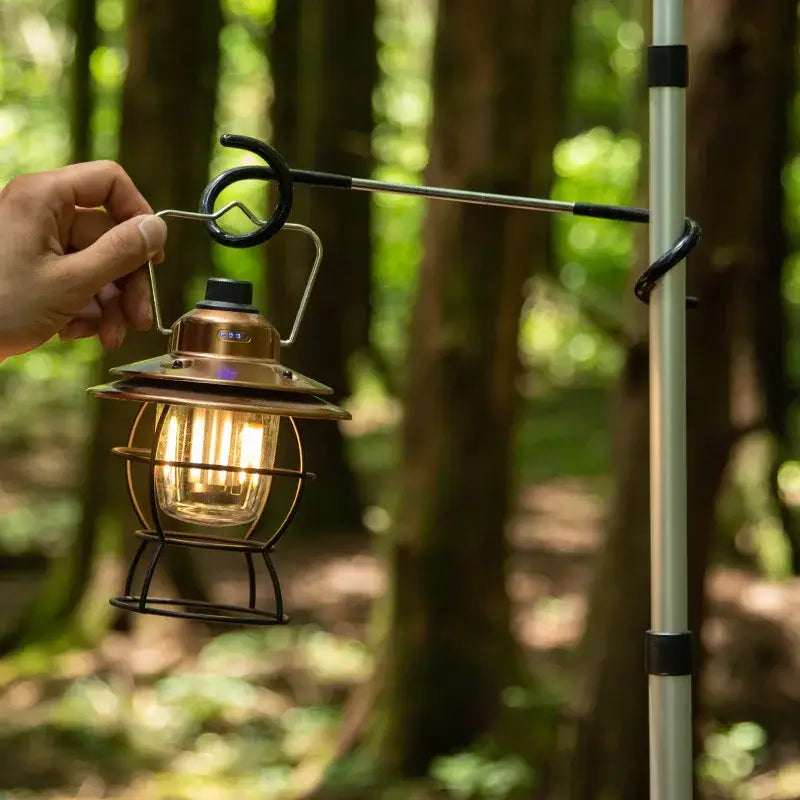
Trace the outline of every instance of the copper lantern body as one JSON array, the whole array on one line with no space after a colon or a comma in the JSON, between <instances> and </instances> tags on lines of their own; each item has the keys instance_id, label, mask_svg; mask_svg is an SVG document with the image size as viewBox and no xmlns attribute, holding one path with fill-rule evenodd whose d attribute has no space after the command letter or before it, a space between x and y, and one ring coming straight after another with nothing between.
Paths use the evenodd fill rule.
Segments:
<instances>
[{"instance_id":1,"label":"copper lantern body","mask_svg":"<svg viewBox=\"0 0 800 800\"><path fill-rule=\"evenodd\" d=\"M112 605L135 612L220 622L266 625L287 623L279 581L272 559L273 550L291 522L307 480L315 476L306 470L297 419L348 420L350 413L322 399L333 390L281 364L281 339L275 328L252 306L252 284L213 277L208 281L205 299L171 326L168 354L113 369L116 381L89 389L94 397L140 402L127 444L112 451L125 460L129 495L141 527L135 532L140 541L125 582L124 594L111 599ZM248 605L225 605L194 599L153 596L149 590L166 547L183 547L234 552L244 557L249 581ZM294 481L295 491L281 522L267 536L256 538L276 480ZM297 466L290 468L275 465L280 427L291 429L297 448ZM259 561L269 575L272 598L270 608L261 608L256 575ZM136 466L147 473L147 492L137 493L134 477ZM151 447L136 444L147 427L154 432ZM149 548L152 554L136 589L136 576ZM152 412L154 429L144 424ZM321 254L319 248L308 291ZM154 299L161 329L155 282Z\"/></svg>"}]
</instances>

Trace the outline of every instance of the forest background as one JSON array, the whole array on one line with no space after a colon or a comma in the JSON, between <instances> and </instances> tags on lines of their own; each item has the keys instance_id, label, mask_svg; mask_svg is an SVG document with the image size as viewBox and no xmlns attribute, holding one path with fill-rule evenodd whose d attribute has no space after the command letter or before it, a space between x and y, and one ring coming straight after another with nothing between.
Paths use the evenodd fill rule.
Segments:
<instances>
[{"instance_id":1,"label":"forest background","mask_svg":"<svg viewBox=\"0 0 800 800\"><path fill-rule=\"evenodd\" d=\"M0 799L37 800L74 797L149 800L288 798L640 800L647 796L647 712L641 641L649 618L647 354L646 313L629 290L646 257L644 233L624 224L443 204L396 196L352 196L298 186L292 218L319 231L327 253L304 327L285 362L333 387L354 416L350 424L303 426L310 469L319 474L276 557L293 623L284 629L230 630L113 614L106 597L119 591L137 527L111 447L125 441L132 410L88 400L84 391L115 366L164 351L158 334L130 335L120 350L102 354L96 341L56 342L0 365ZM17 174L95 158L119 159L154 207L194 209L209 178L248 159L217 144L223 131L252 135L275 144L292 165L366 177L595 202L646 205L647 105L642 66L649 30L649 3L633 0L0 0L0 186ZM690 610L702 656L695 703L698 791L702 797L753 800L800 798L800 477L798 401L800 382L800 108L796 95L797 3L789 0L689 0L688 208L706 232L689 265L689 288L702 302L688 319ZM245 252L213 247L200 227L171 222L167 261L159 269L167 320L195 304L210 273L251 280L269 317L286 332L312 255L289 234ZM164 582L188 596L241 599L246 579L238 563L180 555L170 560ZM252 181L226 190L265 217L270 205L264 185Z\"/></svg>"}]
</instances>

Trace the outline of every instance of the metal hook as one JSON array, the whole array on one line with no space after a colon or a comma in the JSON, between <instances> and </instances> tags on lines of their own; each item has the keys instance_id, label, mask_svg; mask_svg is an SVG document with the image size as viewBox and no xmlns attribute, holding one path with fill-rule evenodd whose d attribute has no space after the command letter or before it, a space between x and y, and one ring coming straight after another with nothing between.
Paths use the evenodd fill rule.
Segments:
<instances>
[{"instance_id":1,"label":"metal hook","mask_svg":"<svg viewBox=\"0 0 800 800\"><path fill-rule=\"evenodd\" d=\"M282 223L280 227L289 230L301 232L313 241L315 248L315 255L307 283L304 291L288 338L281 340L281 346L288 347L295 342L306 311L312 290L317 277L323 254L322 242L316 232L307 226L297 223ZM238 209L244 213L251 222L263 231L268 224L253 213L246 205L239 201L232 201L214 213L192 212L174 209L167 209L155 213L159 217L172 217L213 223L233 209ZM162 320L160 301L157 289L154 264L149 260L148 267L156 326L159 333L168 336L172 333L171 328L164 327Z\"/></svg>"},{"instance_id":2,"label":"metal hook","mask_svg":"<svg viewBox=\"0 0 800 800\"><path fill-rule=\"evenodd\" d=\"M693 219L686 216L683 232L673 245L644 271L635 282L634 293L641 302L648 304L652 292L660 279L679 263L685 259L698 242L702 234L701 226ZM694 308L699 304L696 297L686 297L687 308Z\"/></svg>"},{"instance_id":3,"label":"metal hook","mask_svg":"<svg viewBox=\"0 0 800 800\"><path fill-rule=\"evenodd\" d=\"M206 225L208 232L215 241L225 246L237 248L243 248L262 244L277 233L285 223L291 211L293 200L293 180L289 167L281 154L264 142L254 138L235 134L223 134L220 138L220 142L223 146L246 150L262 158L269 166L242 166L226 170L211 181L203 192L200 205L200 211L205 214L212 214L216 201L223 190L234 183L243 180L257 179L264 180L276 180L278 188L278 197L273 215L266 221L259 221L257 230L244 234L231 234L224 231L215 224L215 218L210 218Z\"/></svg>"}]
</instances>

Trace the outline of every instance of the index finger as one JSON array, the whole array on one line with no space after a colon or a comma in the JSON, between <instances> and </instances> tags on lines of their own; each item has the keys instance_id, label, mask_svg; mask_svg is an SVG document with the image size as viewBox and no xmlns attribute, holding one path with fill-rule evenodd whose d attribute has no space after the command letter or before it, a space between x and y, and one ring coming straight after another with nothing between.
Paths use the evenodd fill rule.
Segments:
<instances>
[{"instance_id":1,"label":"index finger","mask_svg":"<svg viewBox=\"0 0 800 800\"><path fill-rule=\"evenodd\" d=\"M55 180L55 189L61 193L69 193L69 201L74 206L89 208L103 206L117 223L142 214L152 214L153 210L136 187L133 181L120 165L112 161L94 161L70 165L56 170L51 173Z\"/></svg>"}]
</instances>

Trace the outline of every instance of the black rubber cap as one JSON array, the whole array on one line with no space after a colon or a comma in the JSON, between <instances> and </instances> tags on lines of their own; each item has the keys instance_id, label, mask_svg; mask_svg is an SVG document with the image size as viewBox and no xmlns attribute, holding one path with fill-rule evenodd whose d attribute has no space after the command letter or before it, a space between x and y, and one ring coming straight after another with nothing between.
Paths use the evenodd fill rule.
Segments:
<instances>
[{"instance_id":1,"label":"black rubber cap","mask_svg":"<svg viewBox=\"0 0 800 800\"><path fill-rule=\"evenodd\" d=\"M214 277L207 280L205 299L197 304L197 308L209 308L258 313L252 305L253 295L253 286L251 282Z\"/></svg>"},{"instance_id":2,"label":"black rubber cap","mask_svg":"<svg viewBox=\"0 0 800 800\"><path fill-rule=\"evenodd\" d=\"M646 632L646 668L649 675L673 676L691 675L693 666L693 641L691 632L673 633L656 632L651 630Z\"/></svg>"}]
</instances>

